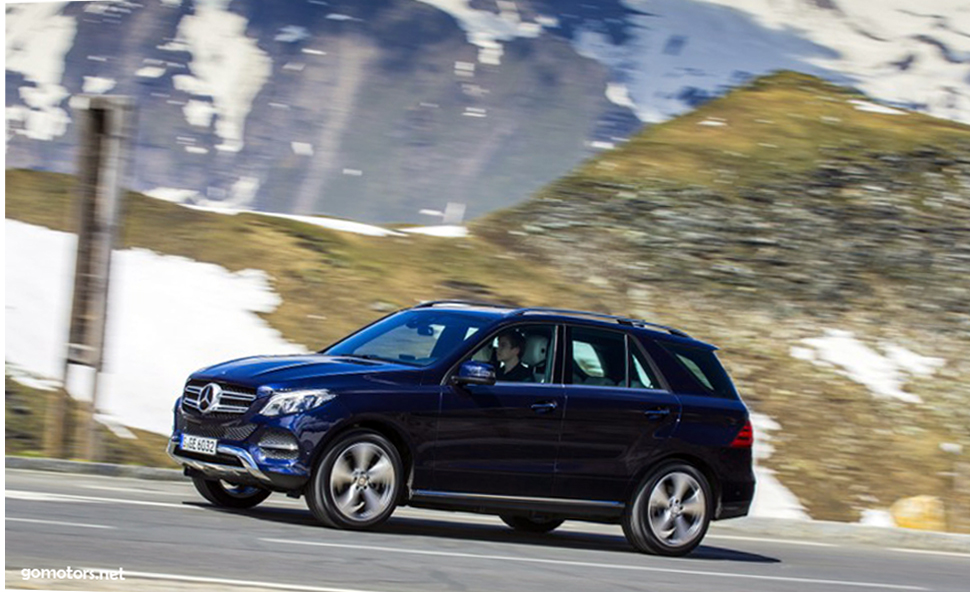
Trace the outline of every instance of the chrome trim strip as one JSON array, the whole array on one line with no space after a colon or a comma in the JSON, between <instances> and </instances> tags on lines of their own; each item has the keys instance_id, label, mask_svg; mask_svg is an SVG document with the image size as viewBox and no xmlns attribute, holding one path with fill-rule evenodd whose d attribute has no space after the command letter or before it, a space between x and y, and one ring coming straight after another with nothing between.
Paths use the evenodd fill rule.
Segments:
<instances>
[{"instance_id":1,"label":"chrome trim strip","mask_svg":"<svg viewBox=\"0 0 970 592\"><path fill-rule=\"evenodd\" d=\"M210 412L217 412L240 413L245 413L248 409L247 407L243 407L234 405L228 405L220 403L213 406L210 410Z\"/></svg>"},{"instance_id":2,"label":"chrome trim strip","mask_svg":"<svg viewBox=\"0 0 970 592\"><path fill-rule=\"evenodd\" d=\"M243 467L238 467L183 457L176 454L176 440L170 438L167 448L168 455L179 464L200 471L208 476L223 477L250 475L266 482L271 482L270 478L259 469L251 454L243 448L225 444L217 444L217 453L233 456L239 459Z\"/></svg>"},{"instance_id":3,"label":"chrome trim strip","mask_svg":"<svg viewBox=\"0 0 970 592\"><path fill-rule=\"evenodd\" d=\"M202 387L192 386L185 386L184 390L191 393L196 394L200 393L202 389Z\"/></svg>"},{"instance_id":4,"label":"chrome trim strip","mask_svg":"<svg viewBox=\"0 0 970 592\"><path fill-rule=\"evenodd\" d=\"M427 497L472 500L499 501L551 503L619 508L626 507L622 502L617 502L598 500L583 500L575 499L493 495L494 494L481 494L446 492L426 490L413 490L412 496L423 496Z\"/></svg>"},{"instance_id":5,"label":"chrome trim strip","mask_svg":"<svg viewBox=\"0 0 970 592\"><path fill-rule=\"evenodd\" d=\"M256 399L256 395L254 394L247 393L229 390L223 390L221 394L224 397L228 397L242 399L248 401L252 401Z\"/></svg>"},{"instance_id":6,"label":"chrome trim strip","mask_svg":"<svg viewBox=\"0 0 970 592\"><path fill-rule=\"evenodd\" d=\"M259 443L258 447L262 449L272 450L289 451L291 452L300 450L298 444L267 444Z\"/></svg>"}]
</instances>

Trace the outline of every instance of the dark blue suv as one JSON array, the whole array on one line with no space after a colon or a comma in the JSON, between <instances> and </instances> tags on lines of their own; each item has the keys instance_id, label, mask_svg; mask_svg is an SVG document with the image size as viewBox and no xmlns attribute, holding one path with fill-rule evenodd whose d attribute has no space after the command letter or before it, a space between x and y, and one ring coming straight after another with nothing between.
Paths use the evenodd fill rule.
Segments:
<instances>
[{"instance_id":1,"label":"dark blue suv","mask_svg":"<svg viewBox=\"0 0 970 592\"><path fill-rule=\"evenodd\" d=\"M747 410L714 353L715 348L678 330L637 320L586 312L539 308L514 308L457 301L437 301L388 315L317 354L245 358L205 368L191 375L175 408L175 427L168 449L206 499L220 507L253 507L274 491L305 497L313 514L324 523L337 528L366 529L383 523L399 505L497 514L512 528L533 533L550 531L569 519L621 524L630 543L641 551L670 555L685 555L699 544L712 520L746 515L753 496L752 433Z\"/></svg>"}]
</instances>

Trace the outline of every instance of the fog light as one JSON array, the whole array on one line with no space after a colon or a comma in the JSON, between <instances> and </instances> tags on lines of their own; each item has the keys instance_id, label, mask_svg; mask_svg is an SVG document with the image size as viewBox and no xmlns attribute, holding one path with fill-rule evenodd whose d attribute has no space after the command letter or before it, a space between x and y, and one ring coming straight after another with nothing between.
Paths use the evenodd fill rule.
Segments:
<instances>
[{"instance_id":1,"label":"fog light","mask_svg":"<svg viewBox=\"0 0 970 592\"><path fill-rule=\"evenodd\" d=\"M295 437L289 432L281 430L267 430L260 438L258 446L265 457L270 459L283 460L295 460L299 455L299 445Z\"/></svg>"}]
</instances>

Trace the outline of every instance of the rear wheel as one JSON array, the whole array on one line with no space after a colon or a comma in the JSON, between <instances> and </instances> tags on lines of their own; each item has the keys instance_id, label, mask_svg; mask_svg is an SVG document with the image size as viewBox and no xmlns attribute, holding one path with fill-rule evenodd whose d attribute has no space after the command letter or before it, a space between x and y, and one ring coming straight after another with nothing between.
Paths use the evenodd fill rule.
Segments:
<instances>
[{"instance_id":1,"label":"rear wheel","mask_svg":"<svg viewBox=\"0 0 970 592\"><path fill-rule=\"evenodd\" d=\"M254 507L269 497L271 491L251 485L237 485L218 480L205 479L197 476L192 478L194 485L202 496L216 506L241 509Z\"/></svg>"},{"instance_id":2,"label":"rear wheel","mask_svg":"<svg viewBox=\"0 0 970 592\"><path fill-rule=\"evenodd\" d=\"M307 504L314 516L326 525L347 529L369 529L387 520L394 511L399 496L403 473L401 458L394 445L379 433L369 430L355 430L343 436L331 446L318 463L306 492Z\"/></svg>"},{"instance_id":3,"label":"rear wheel","mask_svg":"<svg viewBox=\"0 0 970 592\"><path fill-rule=\"evenodd\" d=\"M702 473L690 465L682 463L674 463L662 466L648 477L638 489L632 504L628 505L622 521L623 529L627 539L636 549L642 552L668 556L682 556L689 553L698 546L706 533L711 519L712 496L710 485Z\"/></svg>"},{"instance_id":4,"label":"rear wheel","mask_svg":"<svg viewBox=\"0 0 970 592\"><path fill-rule=\"evenodd\" d=\"M503 515L499 517L504 523L515 530L530 533L547 533L559 527L564 521L563 519L539 517L515 516Z\"/></svg>"}]
</instances>

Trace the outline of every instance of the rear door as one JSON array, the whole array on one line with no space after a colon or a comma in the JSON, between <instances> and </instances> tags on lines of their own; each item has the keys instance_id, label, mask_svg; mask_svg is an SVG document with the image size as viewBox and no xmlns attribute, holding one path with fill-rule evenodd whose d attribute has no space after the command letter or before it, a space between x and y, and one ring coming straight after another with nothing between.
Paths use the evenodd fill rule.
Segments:
<instances>
[{"instance_id":1,"label":"rear door","mask_svg":"<svg viewBox=\"0 0 970 592\"><path fill-rule=\"evenodd\" d=\"M622 501L631 476L660 452L676 426L680 412L679 399L665 387L655 366L642 349L625 332L581 326L567 327L565 357L565 382L566 402L553 496L590 500Z\"/></svg>"}]
</instances>

